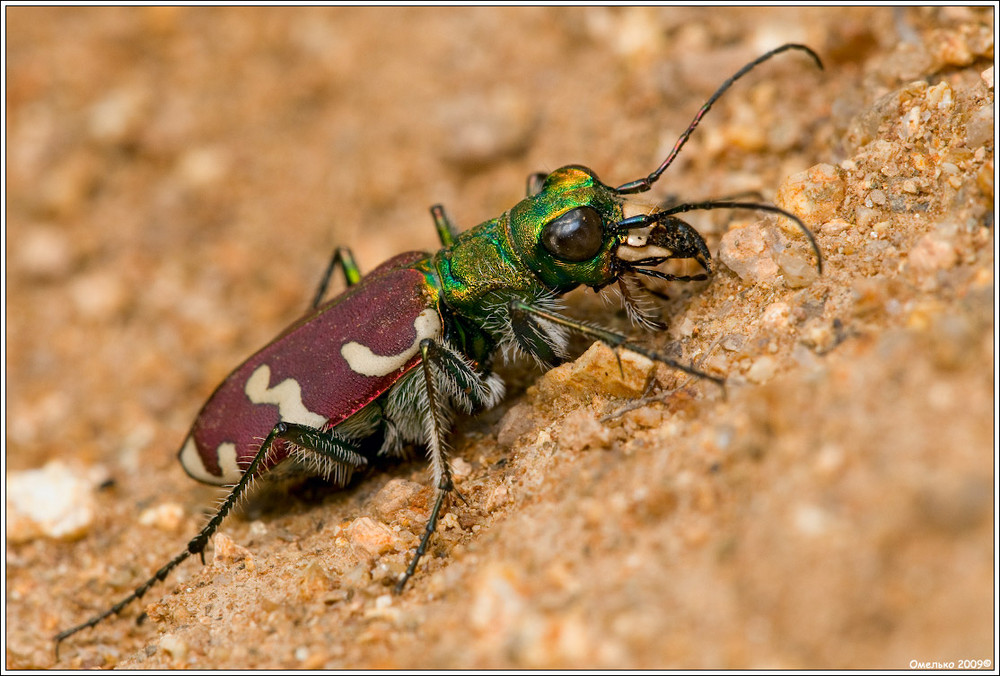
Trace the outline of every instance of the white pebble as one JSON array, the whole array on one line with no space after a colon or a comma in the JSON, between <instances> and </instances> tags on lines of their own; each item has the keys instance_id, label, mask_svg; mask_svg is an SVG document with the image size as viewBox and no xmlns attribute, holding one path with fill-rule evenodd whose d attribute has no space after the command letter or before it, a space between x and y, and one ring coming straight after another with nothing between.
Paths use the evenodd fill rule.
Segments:
<instances>
[{"instance_id":1,"label":"white pebble","mask_svg":"<svg viewBox=\"0 0 1000 676\"><path fill-rule=\"evenodd\" d=\"M177 532L184 523L184 510L178 503L167 503L148 508L142 511L138 518L140 524L146 526L152 526L164 531L173 532Z\"/></svg>"},{"instance_id":2,"label":"white pebble","mask_svg":"<svg viewBox=\"0 0 1000 676\"><path fill-rule=\"evenodd\" d=\"M5 503L7 514L6 521L8 542L26 542L42 537L64 540L78 539L88 532L95 518L95 507L93 497L93 487L107 478L107 471L103 467L73 468L56 459L40 469L12 472L7 475Z\"/></svg>"},{"instance_id":3,"label":"white pebble","mask_svg":"<svg viewBox=\"0 0 1000 676\"><path fill-rule=\"evenodd\" d=\"M160 638L159 645L160 649L175 658L182 659L188 654L188 647L187 643L178 637L172 634L165 634Z\"/></svg>"}]
</instances>

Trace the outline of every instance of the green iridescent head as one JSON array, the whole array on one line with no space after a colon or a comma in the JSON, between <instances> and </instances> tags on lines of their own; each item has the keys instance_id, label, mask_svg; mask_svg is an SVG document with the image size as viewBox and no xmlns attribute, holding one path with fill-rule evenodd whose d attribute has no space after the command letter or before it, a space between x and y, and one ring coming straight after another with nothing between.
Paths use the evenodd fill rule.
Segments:
<instances>
[{"instance_id":1,"label":"green iridescent head","mask_svg":"<svg viewBox=\"0 0 1000 676\"><path fill-rule=\"evenodd\" d=\"M624 211L629 195L640 191L626 183L625 189L608 186L599 180L591 169L579 165L569 165L529 182L529 196L508 212L504 221L509 245L520 262L548 289L560 295L582 284L598 290L616 283L628 314L640 322L657 325L640 302L646 290L639 280L641 275L667 281L689 281L706 279L711 257L703 239L690 225L671 215L672 209L626 217ZM693 275L678 275L655 269L662 264L675 259L695 260L705 272ZM689 205L681 205L680 210L687 210Z\"/></svg>"},{"instance_id":2,"label":"green iridescent head","mask_svg":"<svg viewBox=\"0 0 1000 676\"><path fill-rule=\"evenodd\" d=\"M517 255L547 287L559 294L582 284L598 289L616 280L619 275L615 252L621 242L619 224L623 220L622 201L586 167L573 165L561 168L547 175L538 192L517 204L509 213L509 236Z\"/></svg>"}]
</instances>

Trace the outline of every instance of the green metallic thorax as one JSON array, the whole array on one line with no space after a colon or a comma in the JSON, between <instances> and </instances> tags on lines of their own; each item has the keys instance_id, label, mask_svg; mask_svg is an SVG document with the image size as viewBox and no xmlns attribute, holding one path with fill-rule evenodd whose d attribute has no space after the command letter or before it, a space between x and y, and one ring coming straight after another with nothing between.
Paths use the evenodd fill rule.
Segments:
<instances>
[{"instance_id":1,"label":"green metallic thorax","mask_svg":"<svg viewBox=\"0 0 1000 676\"><path fill-rule=\"evenodd\" d=\"M444 310L452 315L449 323L456 335L450 337L465 353L480 363L487 362L499 343L501 337L486 327L493 324L490 315L502 311L511 297L530 294L539 285L533 274L513 255L508 231L502 222L506 219L506 215L493 219L460 234L452 246L439 251L430 262L436 270L440 284Z\"/></svg>"},{"instance_id":2,"label":"green metallic thorax","mask_svg":"<svg viewBox=\"0 0 1000 676\"><path fill-rule=\"evenodd\" d=\"M485 324L496 303L504 304L512 298L531 294L538 288L539 282L531 271L515 253L507 224L509 212L460 234L453 246L440 251L433 257L443 286L442 293L445 303L454 311L466 318L479 324Z\"/></svg>"}]
</instances>

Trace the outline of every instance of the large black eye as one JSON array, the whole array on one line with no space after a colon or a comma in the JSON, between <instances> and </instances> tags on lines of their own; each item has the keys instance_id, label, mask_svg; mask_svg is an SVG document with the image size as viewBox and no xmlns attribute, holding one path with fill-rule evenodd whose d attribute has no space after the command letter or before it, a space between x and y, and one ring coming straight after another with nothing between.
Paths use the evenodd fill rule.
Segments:
<instances>
[{"instance_id":1,"label":"large black eye","mask_svg":"<svg viewBox=\"0 0 1000 676\"><path fill-rule=\"evenodd\" d=\"M570 210L547 224L542 231L541 240L546 249L559 259L572 262L578 262L593 258L603 247L603 223L600 215L593 207L585 206Z\"/></svg>"}]
</instances>

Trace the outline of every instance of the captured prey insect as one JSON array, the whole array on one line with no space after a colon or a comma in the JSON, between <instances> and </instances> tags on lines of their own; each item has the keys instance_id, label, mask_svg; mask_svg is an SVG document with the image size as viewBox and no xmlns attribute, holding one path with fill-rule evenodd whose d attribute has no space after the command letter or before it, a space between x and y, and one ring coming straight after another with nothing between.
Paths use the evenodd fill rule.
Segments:
<instances>
[{"instance_id":1,"label":"captured prey insect","mask_svg":"<svg viewBox=\"0 0 1000 676\"><path fill-rule=\"evenodd\" d=\"M597 291L616 283L629 316L643 324L656 325L642 301L642 276L671 281L705 280L711 271L711 255L702 236L676 215L693 210L748 209L775 213L794 221L808 239L821 270L821 254L810 231L796 216L772 205L728 200L685 203L639 215L625 215L629 195L649 191L675 158L712 104L740 77L777 54L791 50L805 53L822 69L818 56L805 45L787 44L761 55L726 80L701 108L661 165L646 177L611 188L585 166L573 165L529 177L527 197L499 216L459 234L440 206L430 209L443 248L434 253L401 253L362 277L348 249L336 249L308 313L241 365L217 388L200 411L178 455L189 476L206 483L233 486L215 514L185 548L121 601L96 616L55 636L55 644L124 610L193 553L203 558L208 541L253 482L281 466L321 474L341 486L379 455L400 455L407 444L425 445L437 493L426 526L396 590L400 591L414 573L439 520L445 499L454 489L444 442L455 412L472 412L496 406L504 394L503 382L491 370L496 351L522 353L547 366L565 357L570 331L640 354L691 375L721 384L723 380L630 341L627 336L561 315L560 296L583 284ZM673 275L657 269L664 262L694 259L704 271L694 275ZM339 267L348 288L340 295L323 303L328 281Z\"/></svg>"}]
</instances>

